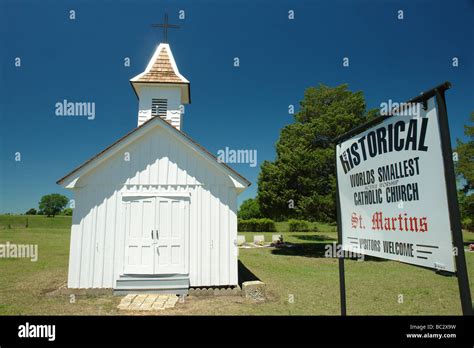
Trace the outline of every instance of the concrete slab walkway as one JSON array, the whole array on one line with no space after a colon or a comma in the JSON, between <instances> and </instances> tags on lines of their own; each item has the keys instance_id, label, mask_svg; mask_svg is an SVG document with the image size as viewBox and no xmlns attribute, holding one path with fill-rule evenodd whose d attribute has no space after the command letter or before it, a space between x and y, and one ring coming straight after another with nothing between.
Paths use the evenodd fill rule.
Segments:
<instances>
[{"instance_id":1,"label":"concrete slab walkway","mask_svg":"<svg viewBox=\"0 0 474 348\"><path fill-rule=\"evenodd\" d=\"M135 294L129 294L124 297L121 301L117 308L120 310L141 311L145 311L162 310L169 308L174 308L179 299L178 295L168 294L143 294L139 295Z\"/></svg>"}]
</instances>

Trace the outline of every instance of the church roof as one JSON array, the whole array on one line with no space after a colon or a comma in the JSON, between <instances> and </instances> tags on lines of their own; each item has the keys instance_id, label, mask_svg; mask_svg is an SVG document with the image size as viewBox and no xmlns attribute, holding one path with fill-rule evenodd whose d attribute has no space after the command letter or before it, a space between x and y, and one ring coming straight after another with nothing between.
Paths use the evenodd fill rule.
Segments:
<instances>
[{"instance_id":1,"label":"church roof","mask_svg":"<svg viewBox=\"0 0 474 348\"><path fill-rule=\"evenodd\" d=\"M189 81L180 74L170 48L168 44L160 43L148 64L144 72L136 76L130 80L133 84L134 82L168 83L189 84Z\"/></svg>"},{"instance_id":2,"label":"church roof","mask_svg":"<svg viewBox=\"0 0 474 348\"><path fill-rule=\"evenodd\" d=\"M105 156L108 152L124 143L128 139L135 135L140 136L138 133L148 127L155 122L159 122L163 123L163 127L167 128L169 131L176 132L183 138L189 142L191 146L200 151L207 157L222 166L222 168L234 176L238 177L247 187L251 185L251 182L225 163L219 161L217 157L210 152L204 147L196 142L187 134L171 125L169 122L159 117L154 117L128 133L94 156L67 174L56 182L58 185L63 185L65 180L75 174L78 174L82 170L88 171L94 167L87 169L86 167L90 166L96 161Z\"/></svg>"},{"instance_id":3,"label":"church roof","mask_svg":"<svg viewBox=\"0 0 474 348\"><path fill-rule=\"evenodd\" d=\"M175 71L171 63L170 56L166 47L163 45L157 57L155 58L151 68L138 78L134 81L141 82L152 82L175 83L189 83L183 77L178 75L179 72Z\"/></svg>"},{"instance_id":4,"label":"church roof","mask_svg":"<svg viewBox=\"0 0 474 348\"><path fill-rule=\"evenodd\" d=\"M132 78L130 81L137 96L137 89L142 84L154 83L173 84L177 84L182 85L183 93L183 103L190 103L190 83L185 77L181 75L178 69L172 53L169 44L165 43L160 43L155 51L144 72Z\"/></svg>"}]
</instances>

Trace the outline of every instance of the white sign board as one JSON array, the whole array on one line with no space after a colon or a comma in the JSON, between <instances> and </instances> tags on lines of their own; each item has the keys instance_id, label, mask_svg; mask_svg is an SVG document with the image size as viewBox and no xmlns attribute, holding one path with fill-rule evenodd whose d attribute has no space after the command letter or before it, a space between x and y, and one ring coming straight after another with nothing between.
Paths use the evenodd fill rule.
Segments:
<instances>
[{"instance_id":1,"label":"white sign board","mask_svg":"<svg viewBox=\"0 0 474 348\"><path fill-rule=\"evenodd\" d=\"M340 205L343 250L447 271L455 272L454 254L451 230L437 111L435 97L431 97L427 102L427 111L420 108L418 114L413 107L411 113L418 116L392 116L370 129L336 145L337 174Z\"/></svg>"}]
</instances>

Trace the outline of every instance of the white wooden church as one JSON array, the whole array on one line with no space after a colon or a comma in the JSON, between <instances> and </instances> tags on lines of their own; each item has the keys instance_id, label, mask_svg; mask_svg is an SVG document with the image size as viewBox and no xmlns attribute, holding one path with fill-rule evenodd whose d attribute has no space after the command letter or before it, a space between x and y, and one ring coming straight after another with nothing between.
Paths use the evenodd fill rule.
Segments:
<instances>
[{"instance_id":1,"label":"white wooden church","mask_svg":"<svg viewBox=\"0 0 474 348\"><path fill-rule=\"evenodd\" d=\"M183 121L182 105L190 103L190 82L179 73L169 45L162 42L157 48L145 71L129 80L139 100L138 122L136 128L56 182L73 192L75 203L71 232L68 283L68 288L113 288L117 294L136 291L186 293L189 287L238 285L237 214L237 196L249 186L250 182L201 146L182 131Z\"/></svg>"}]
</instances>

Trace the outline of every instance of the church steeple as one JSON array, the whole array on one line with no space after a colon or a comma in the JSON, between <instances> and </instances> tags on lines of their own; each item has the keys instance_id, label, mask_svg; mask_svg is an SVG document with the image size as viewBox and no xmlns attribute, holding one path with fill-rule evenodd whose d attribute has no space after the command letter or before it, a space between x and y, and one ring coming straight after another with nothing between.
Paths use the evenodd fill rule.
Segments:
<instances>
[{"instance_id":1,"label":"church steeple","mask_svg":"<svg viewBox=\"0 0 474 348\"><path fill-rule=\"evenodd\" d=\"M182 105L190 103L190 82L180 74L168 43L160 43L155 51L144 72L134 77L130 81L135 92L139 100L138 125L139 126L151 118L158 116L166 120L179 130L182 126Z\"/></svg>"}]
</instances>

